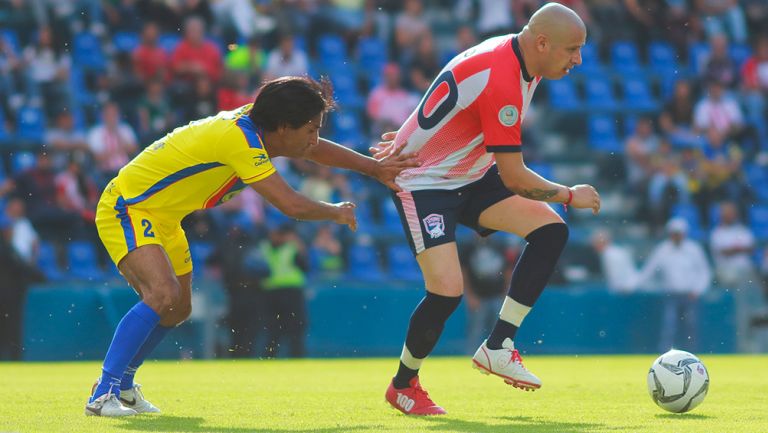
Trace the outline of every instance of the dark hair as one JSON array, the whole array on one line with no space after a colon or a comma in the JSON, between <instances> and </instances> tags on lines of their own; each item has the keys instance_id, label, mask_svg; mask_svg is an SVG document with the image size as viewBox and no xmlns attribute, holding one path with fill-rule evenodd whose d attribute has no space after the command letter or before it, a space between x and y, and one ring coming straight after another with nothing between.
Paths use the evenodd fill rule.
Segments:
<instances>
[{"instance_id":1,"label":"dark hair","mask_svg":"<svg viewBox=\"0 0 768 433\"><path fill-rule=\"evenodd\" d=\"M332 85L328 79L324 77L319 82L307 77L294 77L282 77L264 83L258 91L249 115L254 124L268 131L273 131L282 126L287 126L293 128L299 128L321 113L329 111L334 108Z\"/></svg>"}]
</instances>

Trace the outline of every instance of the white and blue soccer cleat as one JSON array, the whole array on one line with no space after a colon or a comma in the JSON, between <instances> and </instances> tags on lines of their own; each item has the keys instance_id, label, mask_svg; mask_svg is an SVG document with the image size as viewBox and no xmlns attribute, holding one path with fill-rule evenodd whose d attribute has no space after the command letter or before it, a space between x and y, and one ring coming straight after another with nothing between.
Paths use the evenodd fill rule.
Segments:
<instances>
[{"instance_id":1,"label":"white and blue soccer cleat","mask_svg":"<svg viewBox=\"0 0 768 433\"><path fill-rule=\"evenodd\" d=\"M122 404L127 408L134 410L138 413L161 413L160 409L155 406L144 398L140 384L134 384L133 388L126 390L121 390L119 399Z\"/></svg>"},{"instance_id":2,"label":"white and blue soccer cleat","mask_svg":"<svg viewBox=\"0 0 768 433\"><path fill-rule=\"evenodd\" d=\"M121 404L117 396L110 392L109 392L100 396L93 401L86 404L85 409L85 416L118 417L136 415L137 411L126 407Z\"/></svg>"},{"instance_id":3,"label":"white and blue soccer cleat","mask_svg":"<svg viewBox=\"0 0 768 433\"><path fill-rule=\"evenodd\" d=\"M514 343L510 338L506 338L502 344L502 348L497 350L487 348L487 340L480 346L473 357L473 367L477 369L484 374L490 374L498 376L505 380L504 382L514 387L528 391L532 391L540 388L542 384L540 379L532 373L526 369L518 352L514 347Z\"/></svg>"}]
</instances>

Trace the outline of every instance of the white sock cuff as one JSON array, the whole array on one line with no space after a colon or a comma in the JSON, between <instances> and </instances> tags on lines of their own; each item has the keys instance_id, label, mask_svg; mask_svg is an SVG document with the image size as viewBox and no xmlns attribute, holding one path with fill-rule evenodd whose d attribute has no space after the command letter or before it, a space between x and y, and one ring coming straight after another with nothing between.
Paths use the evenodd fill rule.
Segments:
<instances>
[{"instance_id":1,"label":"white sock cuff","mask_svg":"<svg viewBox=\"0 0 768 433\"><path fill-rule=\"evenodd\" d=\"M524 305L507 296L504 302L499 315L500 319L510 323L518 327L522 324L523 320L532 308Z\"/></svg>"},{"instance_id":2,"label":"white sock cuff","mask_svg":"<svg viewBox=\"0 0 768 433\"><path fill-rule=\"evenodd\" d=\"M419 370L424 359L424 358L419 359L414 357L410 352L404 344L400 359L400 360L404 365L410 369L415 370Z\"/></svg>"}]
</instances>

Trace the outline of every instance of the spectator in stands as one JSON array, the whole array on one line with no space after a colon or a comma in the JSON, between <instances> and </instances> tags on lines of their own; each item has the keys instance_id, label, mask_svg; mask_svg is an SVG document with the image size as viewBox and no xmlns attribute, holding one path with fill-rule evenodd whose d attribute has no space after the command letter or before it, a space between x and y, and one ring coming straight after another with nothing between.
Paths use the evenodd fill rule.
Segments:
<instances>
[{"instance_id":1,"label":"spectator in stands","mask_svg":"<svg viewBox=\"0 0 768 433\"><path fill-rule=\"evenodd\" d=\"M225 65L228 70L244 74L248 77L251 77L251 84L256 84L260 82L261 75L266 63L266 54L261 45L261 38L257 36L253 36L248 39L247 44L242 44L238 45L227 53L225 61Z\"/></svg>"},{"instance_id":2,"label":"spectator in stands","mask_svg":"<svg viewBox=\"0 0 768 433\"><path fill-rule=\"evenodd\" d=\"M661 331L658 350L663 352L675 347L692 351L696 351L697 300L711 285L711 269L703 249L697 242L687 238L688 224L684 219L675 218L669 221L666 226L668 238L660 243L651 253L640 273L638 281L640 286L657 287L665 294ZM679 324L683 326L685 341L675 340ZM660 277L656 285L652 283L653 278L658 273Z\"/></svg>"},{"instance_id":3,"label":"spectator in stands","mask_svg":"<svg viewBox=\"0 0 768 433\"><path fill-rule=\"evenodd\" d=\"M627 18L633 34L634 41L641 47L647 47L651 41L661 39L667 27L666 23L670 16L668 13L669 6L667 0L624 0L624 5L628 14Z\"/></svg>"},{"instance_id":4,"label":"spectator in stands","mask_svg":"<svg viewBox=\"0 0 768 433\"><path fill-rule=\"evenodd\" d=\"M109 102L102 107L102 122L91 128L88 134L88 144L96 163L99 178L97 182L102 185L116 175L117 171L121 168L138 152L137 139L133 129L127 124L120 121L120 110L116 104Z\"/></svg>"},{"instance_id":5,"label":"spectator in stands","mask_svg":"<svg viewBox=\"0 0 768 433\"><path fill-rule=\"evenodd\" d=\"M438 54L434 46L434 41L432 35L427 33L418 40L416 50L412 59L409 64L410 74L410 81L412 89L419 94L423 94L427 92L432 81L442 69L442 65L439 62Z\"/></svg>"},{"instance_id":6,"label":"spectator in stands","mask_svg":"<svg viewBox=\"0 0 768 433\"><path fill-rule=\"evenodd\" d=\"M42 27L39 31L36 44L25 47L23 55L30 83L29 95L33 100L37 99L45 109L48 116L52 117L63 109L70 106L70 96L68 82L71 65L71 57L63 51L57 49L53 42L54 37L49 27Z\"/></svg>"},{"instance_id":7,"label":"spectator in stands","mask_svg":"<svg viewBox=\"0 0 768 433\"><path fill-rule=\"evenodd\" d=\"M403 10L395 17L394 33L397 58L401 61L412 58L414 50L419 39L430 32L430 28L423 11L423 6L420 0L405 0Z\"/></svg>"},{"instance_id":8,"label":"spectator in stands","mask_svg":"<svg viewBox=\"0 0 768 433\"><path fill-rule=\"evenodd\" d=\"M270 269L270 275L264 282L265 327L267 335L267 341L262 354L264 358L272 358L284 353L281 348L288 346L288 356L293 357L303 357L305 353L305 331L307 324L307 315L304 294L308 264L305 246L291 225L285 225L269 233L269 240L261 243L259 248Z\"/></svg>"},{"instance_id":9,"label":"spectator in stands","mask_svg":"<svg viewBox=\"0 0 768 433\"><path fill-rule=\"evenodd\" d=\"M220 265L223 285L228 295L229 307L227 317L227 328L231 330L230 356L234 358L251 357L259 356L259 352L254 346L261 330L264 326L263 313L265 306L263 300L263 281L270 276L270 270L252 235L237 224L228 225L226 236L221 237L215 250L209 258L208 262Z\"/></svg>"},{"instance_id":10,"label":"spectator in stands","mask_svg":"<svg viewBox=\"0 0 768 433\"><path fill-rule=\"evenodd\" d=\"M702 144L701 140L693 129L694 109L694 103L691 85L689 81L682 79L675 82L673 93L672 97L666 102L659 118L659 126L664 135L674 146L679 147L689 146L700 147Z\"/></svg>"},{"instance_id":11,"label":"spectator in stands","mask_svg":"<svg viewBox=\"0 0 768 433\"><path fill-rule=\"evenodd\" d=\"M134 67L137 74L145 83L155 79L166 80L169 76L169 57L165 50L158 45L159 28L157 24L153 22L147 22L144 27L141 33L141 43L134 50L132 54Z\"/></svg>"},{"instance_id":12,"label":"spectator in stands","mask_svg":"<svg viewBox=\"0 0 768 433\"><path fill-rule=\"evenodd\" d=\"M75 127L74 117L70 111L66 110L57 114L52 127L46 130L45 141L53 159L54 167L58 170L65 168L70 158L76 158L82 162L87 162L89 154L89 149L85 133Z\"/></svg>"},{"instance_id":13,"label":"spectator in stands","mask_svg":"<svg viewBox=\"0 0 768 433\"><path fill-rule=\"evenodd\" d=\"M12 232L9 228L10 221L4 216L0 214L0 275L3 275L0 279L0 360L21 361L23 348L22 341L22 329L24 306L28 284L43 280L42 276L35 266L21 257L11 241ZM23 207L22 199L13 199L19 201Z\"/></svg>"},{"instance_id":14,"label":"spectator in stands","mask_svg":"<svg viewBox=\"0 0 768 433\"><path fill-rule=\"evenodd\" d=\"M249 76L245 71L226 71L221 85L219 88L217 96L218 104L217 110L220 111L232 110L252 102L254 98L252 90L250 89Z\"/></svg>"},{"instance_id":15,"label":"spectator in stands","mask_svg":"<svg viewBox=\"0 0 768 433\"><path fill-rule=\"evenodd\" d=\"M4 217L8 223L7 232L8 238L13 248L20 258L26 262L29 266L34 266L37 261L39 250L40 237L30 221L27 217L25 203L23 198L19 196L11 196L6 204Z\"/></svg>"},{"instance_id":16,"label":"spectator in stands","mask_svg":"<svg viewBox=\"0 0 768 433\"><path fill-rule=\"evenodd\" d=\"M766 100L768 97L768 34L764 34L757 37L755 41L753 53L745 62L742 68L741 73L742 90L743 94L742 99L746 109L746 113L750 123L756 128L761 142L761 148L768 149L768 128L765 121L768 114L766 111Z\"/></svg>"},{"instance_id":17,"label":"spectator in stands","mask_svg":"<svg viewBox=\"0 0 768 433\"><path fill-rule=\"evenodd\" d=\"M633 291L637 288L638 278L638 270L634 261L632 251L627 247L614 243L611 234L606 230L597 230L592 235L591 240L592 246L599 256L602 274L606 284L609 290L618 293L628 293Z\"/></svg>"},{"instance_id":18,"label":"spectator in stands","mask_svg":"<svg viewBox=\"0 0 768 433\"><path fill-rule=\"evenodd\" d=\"M338 234L335 231L335 226L327 224L321 224L318 228L310 248L310 255L314 270L323 275L337 275L344 271L344 267L343 250L342 245L338 238Z\"/></svg>"},{"instance_id":19,"label":"spectator in stands","mask_svg":"<svg viewBox=\"0 0 768 433\"><path fill-rule=\"evenodd\" d=\"M216 114L218 105L217 95L214 91L214 85L206 76L201 76L195 81L191 96L189 105L185 107L186 119L188 121L207 117Z\"/></svg>"},{"instance_id":20,"label":"spectator in stands","mask_svg":"<svg viewBox=\"0 0 768 433\"><path fill-rule=\"evenodd\" d=\"M103 6L103 13L106 18L106 21L110 29L114 32L118 31L129 32L137 32L141 30L143 21L138 0L119 0L113 1L101 2Z\"/></svg>"},{"instance_id":21,"label":"spectator in stands","mask_svg":"<svg viewBox=\"0 0 768 433\"><path fill-rule=\"evenodd\" d=\"M743 9L745 13L750 35L753 35L765 30L764 23L768 22L768 3L763 0L742 0Z\"/></svg>"},{"instance_id":22,"label":"spectator in stands","mask_svg":"<svg viewBox=\"0 0 768 433\"><path fill-rule=\"evenodd\" d=\"M506 288L509 283L514 266L520 253L519 249L508 248L497 238L476 236L473 241L462 251L461 258L462 271L464 278L465 297L468 315L467 320L467 337L466 341L468 353L473 353L477 346L494 327L506 295Z\"/></svg>"},{"instance_id":23,"label":"spectator in stands","mask_svg":"<svg viewBox=\"0 0 768 433\"><path fill-rule=\"evenodd\" d=\"M15 111L22 105L24 99L23 94L25 79L24 75L25 71L22 60L18 56L14 49L5 37L0 37L0 107L10 108Z\"/></svg>"},{"instance_id":24,"label":"spectator in stands","mask_svg":"<svg viewBox=\"0 0 768 433\"><path fill-rule=\"evenodd\" d=\"M295 46L295 41L293 35L286 34L281 36L278 47L272 50L268 56L266 67L264 71L264 79L269 80L284 76L300 76L307 75L309 70L309 63L306 54Z\"/></svg>"},{"instance_id":25,"label":"spectator in stands","mask_svg":"<svg viewBox=\"0 0 768 433\"><path fill-rule=\"evenodd\" d=\"M515 29L517 17L513 14L513 9L517 2L506 0L483 0L479 1L467 0L460 0L456 2L456 14L462 22L471 23L476 23L475 28L481 39L486 39L490 37L510 33Z\"/></svg>"},{"instance_id":26,"label":"spectator in stands","mask_svg":"<svg viewBox=\"0 0 768 433\"><path fill-rule=\"evenodd\" d=\"M205 39L205 22L197 16L193 16L185 20L184 29L184 37L173 52L171 59L171 68L174 78L191 85L201 77L205 77L213 83L218 83L223 73L221 52L216 44Z\"/></svg>"},{"instance_id":27,"label":"spectator in stands","mask_svg":"<svg viewBox=\"0 0 768 433\"><path fill-rule=\"evenodd\" d=\"M719 33L710 37L710 52L704 66L704 77L708 80L718 81L725 89L731 90L735 88L739 77L739 72L736 64L729 53L729 43L726 34Z\"/></svg>"},{"instance_id":28,"label":"spectator in stands","mask_svg":"<svg viewBox=\"0 0 768 433\"><path fill-rule=\"evenodd\" d=\"M659 165L650 179L648 186L648 222L653 230L657 229L671 216L672 208L679 203L690 203L690 196L686 174L682 172L679 157L670 155L669 157L659 161Z\"/></svg>"},{"instance_id":29,"label":"spectator in stands","mask_svg":"<svg viewBox=\"0 0 768 433\"><path fill-rule=\"evenodd\" d=\"M627 137L625 145L625 159L627 178L630 187L635 191L643 191L647 183L653 172L653 156L657 153L660 141L658 136L655 134L652 120L647 117L642 117L636 123L635 130L631 135Z\"/></svg>"},{"instance_id":30,"label":"spectator in stands","mask_svg":"<svg viewBox=\"0 0 768 433\"><path fill-rule=\"evenodd\" d=\"M388 63L383 70L383 81L370 92L366 106L366 111L371 121L371 134L377 136L386 131L391 130L391 125L402 125L419 102L419 96L402 87L402 80L399 66L395 63Z\"/></svg>"},{"instance_id":31,"label":"spectator in stands","mask_svg":"<svg viewBox=\"0 0 768 433\"><path fill-rule=\"evenodd\" d=\"M714 35L723 33L727 34L730 40L737 43L746 43L748 36L744 12L738 0L695 0L694 3L696 12L702 24L704 29L709 37Z\"/></svg>"},{"instance_id":32,"label":"spectator in stands","mask_svg":"<svg viewBox=\"0 0 768 433\"><path fill-rule=\"evenodd\" d=\"M165 89L165 85L161 79L157 78L151 80L146 83L146 92L138 104L137 110L139 123L139 128L138 132L142 143L150 143L161 137L171 129L175 122L174 115L168 102Z\"/></svg>"},{"instance_id":33,"label":"spectator in stands","mask_svg":"<svg viewBox=\"0 0 768 433\"><path fill-rule=\"evenodd\" d=\"M220 29L227 40L235 40L229 35L236 35L251 40L272 31L275 27L275 20L270 15L263 13L263 9L267 8L271 2L253 2L249 0L227 0L223 1L215 1L211 6L211 10L214 15L216 27ZM285 2L281 2L280 7L284 7Z\"/></svg>"},{"instance_id":34,"label":"spectator in stands","mask_svg":"<svg viewBox=\"0 0 768 433\"><path fill-rule=\"evenodd\" d=\"M34 41L36 28L38 29L40 22L33 8L35 3L23 0L11 0L0 3L0 28L13 31L18 37L20 46L26 46L30 44Z\"/></svg>"},{"instance_id":35,"label":"spectator in stands","mask_svg":"<svg viewBox=\"0 0 768 433\"><path fill-rule=\"evenodd\" d=\"M711 142L713 136L722 137L722 140L735 140L744 150L747 159L751 159L757 151L756 146L755 130L744 123L744 116L738 101L726 94L723 84L717 80L708 80L708 94L696 104L694 111L694 130L699 134L709 137Z\"/></svg>"},{"instance_id":36,"label":"spectator in stands","mask_svg":"<svg viewBox=\"0 0 768 433\"><path fill-rule=\"evenodd\" d=\"M702 221L708 221L709 210L712 203L723 200L733 201L737 203L740 208L745 209L751 197L751 193L743 178L741 170L743 154L738 145L728 139L714 128L710 128L707 135L707 144L703 152L704 158L702 166L702 179L700 191L695 197L698 204Z\"/></svg>"},{"instance_id":37,"label":"spectator in stands","mask_svg":"<svg viewBox=\"0 0 768 433\"><path fill-rule=\"evenodd\" d=\"M100 194L98 188L94 182L83 169L81 165L76 158L71 158L65 170L58 173L55 178L54 183L56 191L57 201L58 206L65 211L76 213L80 215L84 223L89 229L95 237L95 227L94 222L96 205Z\"/></svg>"},{"instance_id":38,"label":"spectator in stands","mask_svg":"<svg viewBox=\"0 0 768 433\"><path fill-rule=\"evenodd\" d=\"M114 57L113 62L111 62L106 75L107 86L109 93L109 100L117 104L124 116L132 121L136 118L136 111L138 105L141 100L145 90L145 86L142 80L136 73L132 65L131 55L126 52L118 52Z\"/></svg>"}]
</instances>

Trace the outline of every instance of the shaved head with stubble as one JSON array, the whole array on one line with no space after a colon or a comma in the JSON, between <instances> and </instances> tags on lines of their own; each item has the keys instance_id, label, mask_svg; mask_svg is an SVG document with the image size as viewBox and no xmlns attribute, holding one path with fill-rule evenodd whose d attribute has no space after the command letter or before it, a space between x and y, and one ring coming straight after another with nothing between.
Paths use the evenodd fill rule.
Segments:
<instances>
[{"instance_id":1,"label":"shaved head with stubble","mask_svg":"<svg viewBox=\"0 0 768 433\"><path fill-rule=\"evenodd\" d=\"M518 36L524 60L529 73L534 76L540 76L550 79L558 79L568 74L574 66L581 64L581 49L586 41L586 26L580 17L571 9L558 3L548 3L535 12Z\"/></svg>"}]
</instances>

